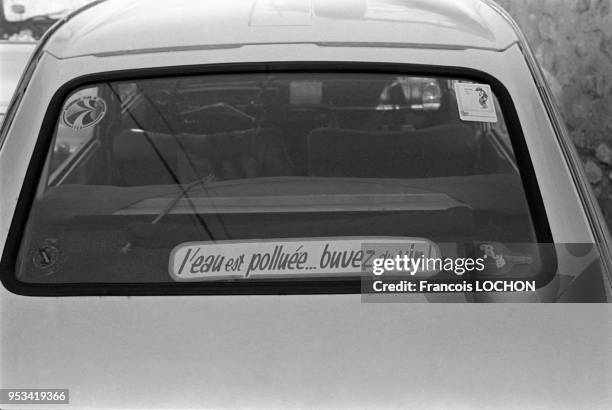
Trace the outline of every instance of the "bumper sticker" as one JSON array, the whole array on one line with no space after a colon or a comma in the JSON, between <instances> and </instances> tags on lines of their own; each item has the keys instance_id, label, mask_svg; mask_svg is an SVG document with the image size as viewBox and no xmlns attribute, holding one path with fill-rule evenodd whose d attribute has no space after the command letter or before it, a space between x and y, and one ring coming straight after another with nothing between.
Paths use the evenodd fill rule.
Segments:
<instances>
[{"instance_id":1,"label":"bumper sticker","mask_svg":"<svg viewBox=\"0 0 612 410\"><path fill-rule=\"evenodd\" d=\"M371 269L373 261L387 253L397 254L401 253L416 258L421 257L440 257L440 248L428 239L408 238L389 238L381 239L363 238L355 239L327 238L322 240L316 239L294 239L280 240L209 242L193 242L181 244L174 248L170 256L169 267L169 275L176 281L199 281L219 279L249 279L287 277L337 276L358 275Z\"/></svg>"}]
</instances>

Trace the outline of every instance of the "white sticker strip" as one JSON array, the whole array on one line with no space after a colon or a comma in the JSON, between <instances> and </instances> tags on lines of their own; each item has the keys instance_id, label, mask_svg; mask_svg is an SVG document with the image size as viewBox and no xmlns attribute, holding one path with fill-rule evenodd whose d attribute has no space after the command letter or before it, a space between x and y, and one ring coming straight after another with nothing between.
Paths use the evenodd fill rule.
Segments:
<instances>
[{"instance_id":1,"label":"white sticker strip","mask_svg":"<svg viewBox=\"0 0 612 410\"><path fill-rule=\"evenodd\" d=\"M460 118L464 121L481 122L496 123L498 120L494 104L492 92L490 86L485 84L465 83L456 83L455 88Z\"/></svg>"},{"instance_id":2,"label":"white sticker strip","mask_svg":"<svg viewBox=\"0 0 612 410\"><path fill-rule=\"evenodd\" d=\"M298 239L251 241L231 241L214 243L206 242L193 242L181 244L174 248L170 256L169 265L169 274L176 281L200 281L220 279L272 278L285 277L339 276L358 275L362 273L362 268L367 269L374 259L402 253L415 258L422 256L432 258L440 258L440 247L427 239L413 238L361 238L353 239L329 238L324 240L314 239Z\"/></svg>"}]
</instances>

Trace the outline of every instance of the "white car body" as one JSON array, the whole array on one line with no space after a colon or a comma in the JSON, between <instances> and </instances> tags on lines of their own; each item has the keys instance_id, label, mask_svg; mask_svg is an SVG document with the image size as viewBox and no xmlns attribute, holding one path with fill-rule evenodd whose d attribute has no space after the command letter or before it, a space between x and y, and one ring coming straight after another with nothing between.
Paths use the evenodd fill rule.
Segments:
<instances>
[{"instance_id":1,"label":"white car body","mask_svg":"<svg viewBox=\"0 0 612 410\"><path fill-rule=\"evenodd\" d=\"M316 408L444 408L609 408L612 404L612 307L608 304L495 304L362 304L360 295L103 296L43 297L19 295L0 285L0 388L70 388L70 408ZM484 72L502 82L512 97L522 126L555 243L594 243L607 258L609 238L561 124L536 64L512 23L492 4L475 0L385 2L370 1L365 19L351 16L351 1L328 4L330 18L317 17L309 10L280 13L272 8L273 1L210 2L145 0L109 0L85 9L58 26L41 45L3 127L0 144L0 248L5 248L28 167L46 114L57 90L79 78L125 70L270 62L385 63L460 68ZM609 271L605 291L610 296Z\"/></svg>"},{"instance_id":2,"label":"white car body","mask_svg":"<svg viewBox=\"0 0 612 410\"><path fill-rule=\"evenodd\" d=\"M28 43L4 41L0 41L0 75L2 80L0 84L0 126L13 94L19 82L20 77L29 59L36 47L36 43Z\"/></svg>"}]
</instances>

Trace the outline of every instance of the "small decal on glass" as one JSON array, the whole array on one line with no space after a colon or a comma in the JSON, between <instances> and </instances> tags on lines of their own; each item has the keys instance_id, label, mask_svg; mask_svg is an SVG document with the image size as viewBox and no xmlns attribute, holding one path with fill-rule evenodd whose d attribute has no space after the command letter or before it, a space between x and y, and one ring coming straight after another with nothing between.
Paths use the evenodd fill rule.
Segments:
<instances>
[{"instance_id":1,"label":"small decal on glass","mask_svg":"<svg viewBox=\"0 0 612 410\"><path fill-rule=\"evenodd\" d=\"M73 129L79 130L91 127L99 123L106 116L107 107L104 100L96 96L82 96L67 104L63 111L62 118L65 125Z\"/></svg>"},{"instance_id":2,"label":"small decal on glass","mask_svg":"<svg viewBox=\"0 0 612 410\"><path fill-rule=\"evenodd\" d=\"M494 123L498 121L494 103L490 86L485 84L465 83L455 83L455 91L457 98L458 107L461 120L465 121Z\"/></svg>"}]
</instances>

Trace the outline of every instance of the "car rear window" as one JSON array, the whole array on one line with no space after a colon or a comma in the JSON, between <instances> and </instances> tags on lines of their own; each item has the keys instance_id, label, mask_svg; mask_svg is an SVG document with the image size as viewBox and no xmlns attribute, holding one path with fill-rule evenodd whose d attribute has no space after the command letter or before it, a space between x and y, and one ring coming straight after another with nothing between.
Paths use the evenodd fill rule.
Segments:
<instances>
[{"instance_id":1,"label":"car rear window","mask_svg":"<svg viewBox=\"0 0 612 410\"><path fill-rule=\"evenodd\" d=\"M530 244L537 244L540 227L534 222L515 148L523 136L506 125L504 114L511 108L502 106L489 83L465 78L352 72L256 73L195 75L94 83L71 92L62 104L42 176L29 216L15 269L18 281L39 284L96 284L202 282L249 282L263 279L282 282L287 280L326 281L359 276L365 260L363 244L398 243L455 257L463 255L476 244L495 243L519 255Z\"/></svg>"}]
</instances>

